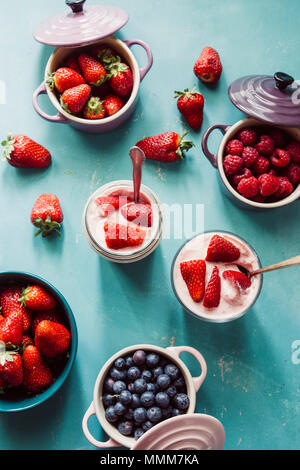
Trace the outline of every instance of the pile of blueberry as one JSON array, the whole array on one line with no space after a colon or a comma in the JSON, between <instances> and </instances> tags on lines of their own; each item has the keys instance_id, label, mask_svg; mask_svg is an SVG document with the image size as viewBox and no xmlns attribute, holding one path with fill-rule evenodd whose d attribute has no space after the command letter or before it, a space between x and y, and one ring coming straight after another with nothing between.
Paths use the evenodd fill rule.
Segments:
<instances>
[{"instance_id":1,"label":"pile of blueberry","mask_svg":"<svg viewBox=\"0 0 300 470\"><path fill-rule=\"evenodd\" d=\"M184 378L178 367L166 358L156 353L137 350L133 355L117 358L104 381L104 389L103 402L107 421L116 426L120 433L126 436L134 436L136 440L156 424L171 417L186 413L189 406L189 399L186 393L186 387Z\"/></svg>"}]
</instances>

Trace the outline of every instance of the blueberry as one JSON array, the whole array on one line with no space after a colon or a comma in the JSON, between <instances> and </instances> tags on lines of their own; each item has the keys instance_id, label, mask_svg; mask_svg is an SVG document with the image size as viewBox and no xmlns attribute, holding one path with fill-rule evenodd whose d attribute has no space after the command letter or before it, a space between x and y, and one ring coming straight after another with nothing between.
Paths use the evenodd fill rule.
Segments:
<instances>
[{"instance_id":1,"label":"blueberry","mask_svg":"<svg viewBox=\"0 0 300 470\"><path fill-rule=\"evenodd\" d=\"M105 416L108 422L113 423L117 421L118 420L118 416L115 411L114 406L111 406L107 408L105 412Z\"/></svg>"},{"instance_id":2,"label":"blueberry","mask_svg":"<svg viewBox=\"0 0 300 470\"><path fill-rule=\"evenodd\" d=\"M182 414L182 413L179 409L175 408L172 408L172 417L177 416Z\"/></svg>"},{"instance_id":3,"label":"blueberry","mask_svg":"<svg viewBox=\"0 0 300 470\"><path fill-rule=\"evenodd\" d=\"M153 427L153 423L150 421L149 420L145 421L142 425L142 428L144 431L145 432L152 428Z\"/></svg>"},{"instance_id":4,"label":"blueberry","mask_svg":"<svg viewBox=\"0 0 300 470\"><path fill-rule=\"evenodd\" d=\"M173 399L173 402L174 406L180 410L186 410L189 406L190 402L188 397L186 394L182 393L177 393Z\"/></svg>"},{"instance_id":5,"label":"blueberry","mask_svg":"<svg viewBox=\"0 0 300 470\"><path fill-rule=\"evenodd\" d=\"M131 421L121 421L118 425L118 429L120 433L126 436L128 436L132 434L133 429L133 425Z\"/></svg>"},{"instance_id":6,"label":"blueberry","mask_svg":"<svg viewBox=\"0 0 300 470\"><path fill-rule=\"evenodd\" d=\"M115 368L119 369L117 370L121 370L125 369L125 359L121 357L117 359L114 364Z\"/></svg>"},{"instance_id":7,"label":"blueberry","mask_svg":"<svg viewBox=\"0 0 300 470\"><path fill-rule=\"evenodd\" d=\"M136 380L135 380L134 384L134 388L136 393L141 394L145 392L147 388L147 384L145 380L140 378Z\"/></svg>"},{"instance_id":8,"label":"blueberry","mask_svg":"<svg viewBox=\"0 0 300 470\"><path fill-rule=\"evenodd\" d=\"M121 402L117 402L114 406L114 410L117 416L121 416L126 413L126 408Z\"/></svg>"},{"instance_id":9,"label":"blueberry","mask_svg":"<svg viewBox=\"0 0 300 470\"><path fill-rule=\"evenodd\" d=\"M141 376L141 371L135 366L131 367L130 367L127 372L127 376L130 381L133 381L137 379Z\"/></svg>"},{"instance_id":10,"label":"blueberry","mask_svg":"<svg viewBox=\"0 0 300 470\"><path fill-rule=\"evenodd\" d=\"M144 364L146 359L146 355L145 351L141 350L139 350L135 352L133 356L133 360L136 365L140 365L139 366Z\"/></svg>"},{"instance_id":11,"label":"blueberry","mask_svg":"<svg viewBox=\"0 0 300 470\"><path fill-rule=\"evenodd\" d=\"M134 395L133 393L132 398L131 404L132 408L136 408L140 407L140 399L139 395L135 394Z\"/></svg>"},{"instance_id":12,"label":"blueberry","mask_svg":"<svg viewBox=\"0 0 300 470\"><path fill-rule=\"evenodd\" d=\"M154 353L149 353L146 357L146 362L147 366L151 368L156 368L154 367L158 366L159 362L160 359L158 354Z\"/></svg>"},{"instance_id":13,"label":"blueberry","mask_svg":"<svg viewBox=\"0 0 300 470\"><path fill-rule=\"evenodd\" d=\"M119 380L114 383L113 390L115 394L119 394L124 390L126 389L126 385L124 381Z\"/></svg>"},{"instance_id":14,"label":"blueberry","mask_svg":"<svg viewBox=\"0 0 300 470\"><path fill-rule=\"evenodd\" d=\"M125 359L125 364L127 368L129 368L133 366L134 366L134 362L132 356L127 356Z\"/></svg>"},{"instance_id":15,"label":"blueberry","mask_svg":"<svg viewBox=\"0 0 300 470\"><path fill-rule=\"evenodd\" d=\"M153 377L156 378L160 375L164 373L163 368L160 366L159 366L153 369Z\"/></svg>"},{"instance_id":16,"label":"blueberry","mask_svg":"<svg viewBox=\"0 0 300 470\"><path fill-rule=\"evenodd\" d=\"M125 380L127 375L125 370L123 371L116 369L118 368L113 367L110 372L110 376L115 380Z\"/></svg>"},{"instance_id":17,"label":"blueberry","mask_svg":"<svg viewBox=\"0 0 300 470\"><path fill-rule=\"evenodd\" d=\"M171 405L166 408L162 409L162 417L163 419L167 419L171 417L172 415L172 411L173 409Z\"/></svg>"},{"instance_id":18,"label":"blueberry","mask_svg":"<svg viewBox=\"0 0 300 470\"><path fill-rule=\"evenodd\" d=\"M176 395L177 391L175 386L173 385L171 385L166 391L166 392L169 396L169 397L173 398Z\"/></svg>"},{"instance_id":19,"label":"blueberry","mask_svg":"<svg viewBox=\"0 0 300 470\"><path fill-rule=\"evenodd\" d=\"M104 387L105 391L109 393L113 393L113 389L114 381L111 377L107 377L104 382Z\"/></svg>"},{"instance_id":20,"label":"blueberry","mask_svg":"<svg viewBox=\"0 0 300 470\"><path fill-rule=\"evenodd\" d=\"M141 395L140 400L141 403L144 407L148 408L154 404L155 400L155 396L153 392L146 391Z\"/></svg>"},{"instance_id":21,"label":"blueberry","mask_svg":"<svg viewBox=\"0 0 300 470\"><path fill-rule=\"evenodd\" d=\"M147 418L147 413L145 408L141 407L135 409L133 415L135 422L139 423L143 423Z\"/></svg>"},{"instance_id":22,"label":"blueberry","mask_svg":"<svg viewBox=\"0 0 300 470\"><path fill-rule=\"evenodd\" d=\"M152 383L147 383L147 391L155 393L158 391L158 388L156 384Z\"/></svg>"},{"instance_id":23,"label":"blueberry","mask_svg":"<svg viewBox=\"0 0 300 470\"><path fill-rule=\"evenodd\" d=\"M148 384L151 381L152 377L152 373L148 370L143 370L141 374L141 378L143 378Z\"/></svg>"},{"instance_id":24,"label":"blueberry","mask_svg":"<svg viewBox=\"0 0 300 470\"><path fill-rule=\"evenodd\" d=\"M179 373L179 369L173 364L167 364L164 369L164 373L168 375L171 379L171 380L175 380L177 377Z\"/></svg>"},{"instance_id":25,"label":"blueberry","mask_svg":"<svg viewBox=\"0 0 300 470\"><path fill-rule=\"evenodd\" d=\"M133 414L134 410L131 408L129 408L124 416L127 420L133 420Z\"/></svg>"},{"instance_id":26,"label":"blueberry","mask_svg":"<svg viewBox=\"0 0 300 470\"><path fill-rule=\"evenodd\" d=\"M170 377L166 374L162 374L157 377L157 381L156 382L158 387L163 390L168 388L171 382L171 381Z\"/></svg>"},{"instance_id":27,"label":"blueberry","mask_svg":"<svg viewBox=\"0 0 300 470\"><path fill-rule=\"evenodd\" d=\"M169 406L170 400L170 399L167 393L163 392L160 392L156 394L155 399L156 404L161 408L166 408Z\"/></svg>"},{"instance_id":28,"label":"blueberry","mask_svg":"<svg viewBox=\"0 0 300 470\"><path fill-rule=\"evenodd\" d=\"M137 441L144 433L143 429L139 428L137 428L134 432L134 437Z\"/></svg>"},{"instance_id":29,"label":"blueberry","mask_svg":"<svg viewBox=\"0 0 300 470\"><path fill-rule=\"evenodd\" d=\"M103 403L105 407L108 407L114 405L116 401L116 397L114 395L110 394L105 394L103 397Z\"/></svg>"},{"instance_id":30,"label":"blueberry","mask_svg":"<svg viewBox=\"0 0 300 470\"><path fill-rule=\"evenodd\" d=\"M156 406L153 406L147 410L147 416L150 421L154 423L155 423L159 422L162 418L162 412L160 408Z\"/></svg>"},{"instance_id":31,"label":"blueberry","mask_svg":"<svg viewBox=\"0 0 300 470\"><path fill-rule=\"evenodd\" d=\"M175 380L173 384L177 389L181 389L185 388L185 381L183 377L184 376L181 376L179 377Z\"/></svg>"},{"instance_id":32,"label":"blueberry","mask_svg":"<svg viewBox=\"0 0 300 470\"><path fill-rule=\"evenodd\" d=\"M131 403L132 399L132 394L127 390L122 390L119 396L119 401L124 405L129 405Z\"/></svg>"}]
</instances>

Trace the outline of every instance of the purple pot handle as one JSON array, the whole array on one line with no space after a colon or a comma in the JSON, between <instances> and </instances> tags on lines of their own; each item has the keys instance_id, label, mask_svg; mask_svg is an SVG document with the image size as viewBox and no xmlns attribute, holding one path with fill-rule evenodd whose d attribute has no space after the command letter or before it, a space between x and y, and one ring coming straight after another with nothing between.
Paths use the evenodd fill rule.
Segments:
<instances>
[{"instance_id":1,"label":"purple pot handle","mask_svg":"<svg viewBox=\"0 0 300 470\"><path fill-rule=\"evenodd\" d=\"M144 68L140 68L140 79L143 80L143 79L150 69L153 63L153 56L150 48L146 43L141 40L137 40L133 39L135 40L128 40L122 41L129 47L135 44L139 45L144 48L147 54L148 63L147 64Z\"/></svg>"},{"instance_id":2,"label":"purple pot handle","mask_svg":"<svg viewBox=\"0 0 300 470\"><path fill-rule=\"evenodd\" d=\"M211 153L208 148L208 138L212 131L216 129L219 129L223 134L224 135L228 130L231 126L229 125L216 124L208 128L204 134L202 140L202 148L203 152L210 162L216 169L217 167L217 155Z\"/></svg>"},{"instance_id":3,"label":"purple pot handle","mask_svg":"<svg viewBox=\"0 0 300 470\"><path fill-rule=\"evenodd\" d=\"M43 94L47 94L47 91L45 82L42 82L40 86L36 89L33 95L33 105L36 112L43 118L49 121L54 122L63 123L67 123L68 119L64 117L61 113L57 113L56 115L52 116L47 114L43 111L41 109L38 103L38 99L39 95Z\"/></svg>"}]
</instances>

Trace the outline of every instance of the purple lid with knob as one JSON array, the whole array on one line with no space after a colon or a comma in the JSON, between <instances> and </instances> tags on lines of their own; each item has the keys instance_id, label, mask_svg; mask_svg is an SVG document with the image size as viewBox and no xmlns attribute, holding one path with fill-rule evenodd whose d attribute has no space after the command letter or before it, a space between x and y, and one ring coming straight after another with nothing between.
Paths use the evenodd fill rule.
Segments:
<instances>
[{"instance_id":1,"label":"purple lid with knob","mask_svg":"<svg viewBox=\"0 0 300 470\"><path fill-rule=\"evenodd\" d=\"M66 4L71 8L61 13L47 19L38 26L33 34L36 40L41 43L57 47L71 47L87 45L106 37L114 33L126 24L128 20L128 13L124 10L118 7L103 5L95 5L85 6L85 0L66 0Z\"/></svg>"},{"instance_id":2,"label":"purple lid with knob","mask_svg":"<svg viewBox=\"0 0 300 470\"><path fill-rule=\"evenodd\" d=\"M238 79L231 84L228 90L229 96L233 104L247 115L270 124L282 126L300 127L300 84L295 81L291 76L281 72L277 72L274 76L264 75L256 75L246 76Z\"/></svg>"}]
</instances>

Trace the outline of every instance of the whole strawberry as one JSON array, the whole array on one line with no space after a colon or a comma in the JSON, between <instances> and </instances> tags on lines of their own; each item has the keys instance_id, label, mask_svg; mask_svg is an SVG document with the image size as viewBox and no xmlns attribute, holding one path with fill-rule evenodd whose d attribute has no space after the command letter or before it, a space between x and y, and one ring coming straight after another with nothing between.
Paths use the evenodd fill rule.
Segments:
<instances>
[{"instance_id":1,"label":"whole strawberry","mask_svg":"<svg viewBox=\"0 0 300 470\"><path fill-rule=\"evenodd\" d=\"M60 103L63 109L67 112L73 114L78 114L84 107L89 98L91 91L91 87L87 84L84 84L68 89L61 95L60 99Z\"/></svg>"},{"instance_id":2,"label":"whole strawberry","mask_svg":"<svg viewBox=\"0 0 300 470\"><path fill-rule=\"evenodd\" d=\"M16 310L7 317L0 316L0 340L7 344L17 346L21 343L23 334L23 318L20 312Z\"/></svg>"},{"instance_id":3,"label":"whole strawberry","mask_svg":"<svg viewBox=\"0 0 300 470\"><path fill-rule=\"evenodd\" d=\"M147 159L155 160L163 162L172 162L176 160L184 158L183 152L188 150L195 145L190 141L184 139L187 133L186 131L181 137L178 133L172 132L165 132L158 135L145 138L136 144L144 152Z\"/></svg>"},{"instance_id":4,"label":"whole strawberry","mask_svg":"<svg viewBox=\"0 0 300 470\"><path fill-rule=\"evenodd\" d=\"M105 117L105 109L102 102L99 97L90 97L83 111L83 114L84 118L91 120L95 120L102 119Z\"/></svg>"},{"instance_id":5,"label":"whole strawberry","mask_svg":"<svg viewBox=\"0 0 300 470\"><path fill-rule=\"evenodd\" d=\"M111 116L117 113L124 105L123 100L119 97L115 95L111 94L108 94L105 99L104 102L104 106L107 116Z\"/></svg>"},{"instance_id":6,"label":"whole strawberry","mask_svg":"<svg viewBox=\"0 0 300 470\"><path fill-rule=\"evenodd\" d=\"M104 66L97 60L90 56L86 54L79 54L78 61L80 66L84 77L87 83L94 86L99 86L105 81L106 77L106 70Z\"/></svg>"},{"instance_id":7,"label":"whole strawberry","mask_svg":"<svg viewBox=\"0 0 300 470\"><path fill-rule=\"evenodd\" d=\"M60 93L62 93L66 90L77 86L85 83L84 78L76 71L72 68L66 67L60 67L57 71L50 75L46 82L52 91L55 89Z\"/></svg>"},{"instance_id":8,"label":"whole strawberry","mask_svg":"<svg viewBox=\"0 0 300 470\"><path fill-rule=\"evenodd\" d=\"M45 363L41 355L36 346L32 345L28 345L24 351L22 356L23 364L23 385L25 390L34 393L39 393L50 386L53 381L52 373L48 366Z\"/></svg>"},{"instance_id":9,"label":"whole strawberry","mask_svg":"<svg viewBox=\"0 0 300 470\"><path fill-rule=\"evenodd\" d=\"M46 320L53 322L62 323L62 319L58 312L54 309L52 310L48 310L36 311L36 313L32 322L31 330L34 336L37 327L40 322Z\"/></svg>"},{"instance_id":10,"label":"whole strawberry","mask_svg":"<svg viewBox=\"0 0 300 470\"><path fill-rule=\"evenodd\" d=\"M22 384L23 378L23 369L21 356L17 352L11 351L6 351L0 354L0 378L3 382L5 386L16 387Z\"/></svg>"},{"instance_id":11,"label":"whole strawberry","mask_svg":"<svg viewBox=\"0 0 300 470\"><path fill-rule=\"evenodd\" d=\"M196 130L200 128L202 124L203 120L203 115L204 99L202 94L194 90L185 89L184 92L175 91L175 98L178 98L177 102L177 106L182 115L184 116L191 128Z\"/></svg>"},{"instance_id":12,"label":"whole strawberry","mask_svg":"<svg viewBox=\"0 0 300 470\"><path fill-rule=\"evenodd\" d=\"M61 355L67 352L70 344L71 338L71 334L64 326L59 323L46 320L42 320L38 325L35 332L35 339L34 337L35 344L39 351L45 356L49 358L53 358Z\"/></svg>"},{"instance_id":13,"label":"whole strawberry","mask_svg":"<svg viewBox=\"0 0 300 470\"><path fill-rule=\"evenodd\" d=\"M76 56L71 56L67 59L66 63L67 67L72 69L79 73L81 76L81 70L79 65L78 60Z\"/></svg>"},{"instance_id":14,"label":"whole strawberry","mask_svg":"<svg viewBox=\"0 0 300 470\"><path fill-rule=\"evenodd\" d=\"M204 296L205 286L206 264L204 260L189 260L191 261L182 262L180 265L180 269L182 277L186 284L190 294L191 298L196 302L200 302Z\"/></svg>"},{"instance_id":15,"label":"whole strawberry","mask_svg":"<svg viewBox=\"0 0 300 470\"><path fill-rule=\"evenodd\" d=\"M40 286L36 285L32 285L24 289L20 298L20 302L28 308L32 310L42 310L40 311L50 310L56 307L56 301L52 295L48 293L45 289Z\"/></svg>"},{"instance_id":16,"label":"whole strawberry","mask_svg":"<svg viewBox=\"0 0 300 470\"><path fill-rule=\"evenodd\" d=\"M206 83L216 83L220 78L222 71L222 66L219 55L217 51L211 47L207 46L203 50L199 58L196 62L194 66L194 72L197 77L202 81Z\"/></svg>"},{"instance_id":17,"label":"whole strawberry","mask_svg":"<svg viewBox=\"0 0 300 470\"><path fill-rule=\"evenodd\" d=\"M127 64L120 62L115 62L110 68L110 78L109 82L112 89L116 94L122 97L126 97L131 93L133 86L133 76L132 72L130 68Z\"/></svg>"},{"instance_id":18,"label":"whole strawberry","mask_svg":"<svg viewBox=\"0 0 300 470\"><path fill-rule=\"evenodd\" d=\"M26 308L19 302L20 296L21 298L22 289L18 287L9 287L3 291L0 295L0 302L1 312L4 317L7 317L16 311L20 312L22 316L23 320L23 330L24 332L28 331L31 325L31 312Z\"/></svg>"},{"instance_id":19,"label":"whole strawberry","mask_svg":"<svg viewBox=\"0 0 300 470\"><path fill-rule=\"evenodd\" d=\"M35 234L36 237L41 233L43 237L48 237L54 230L60 237L60 231L61 225L63 221L63 213L58 199L56 195L46 193L39 196L32 209L31 216L31 221L34 226L38 228Z\"/></svg>"},{"instance_id":20,"label":"whole strawberry","mask_svg":"<svg viewBox=\"0 0 300 470\"><path fill-rule=\"evenodd\" d=\"M9 134L6 140L2 141L2 145L4 148L2 157L7 160L10 165L17 168L44 168L49 166L51 162L51 155L48 150L27 136L21 135L17 135L13 136Z\"/></svg>"}]
</instances>

